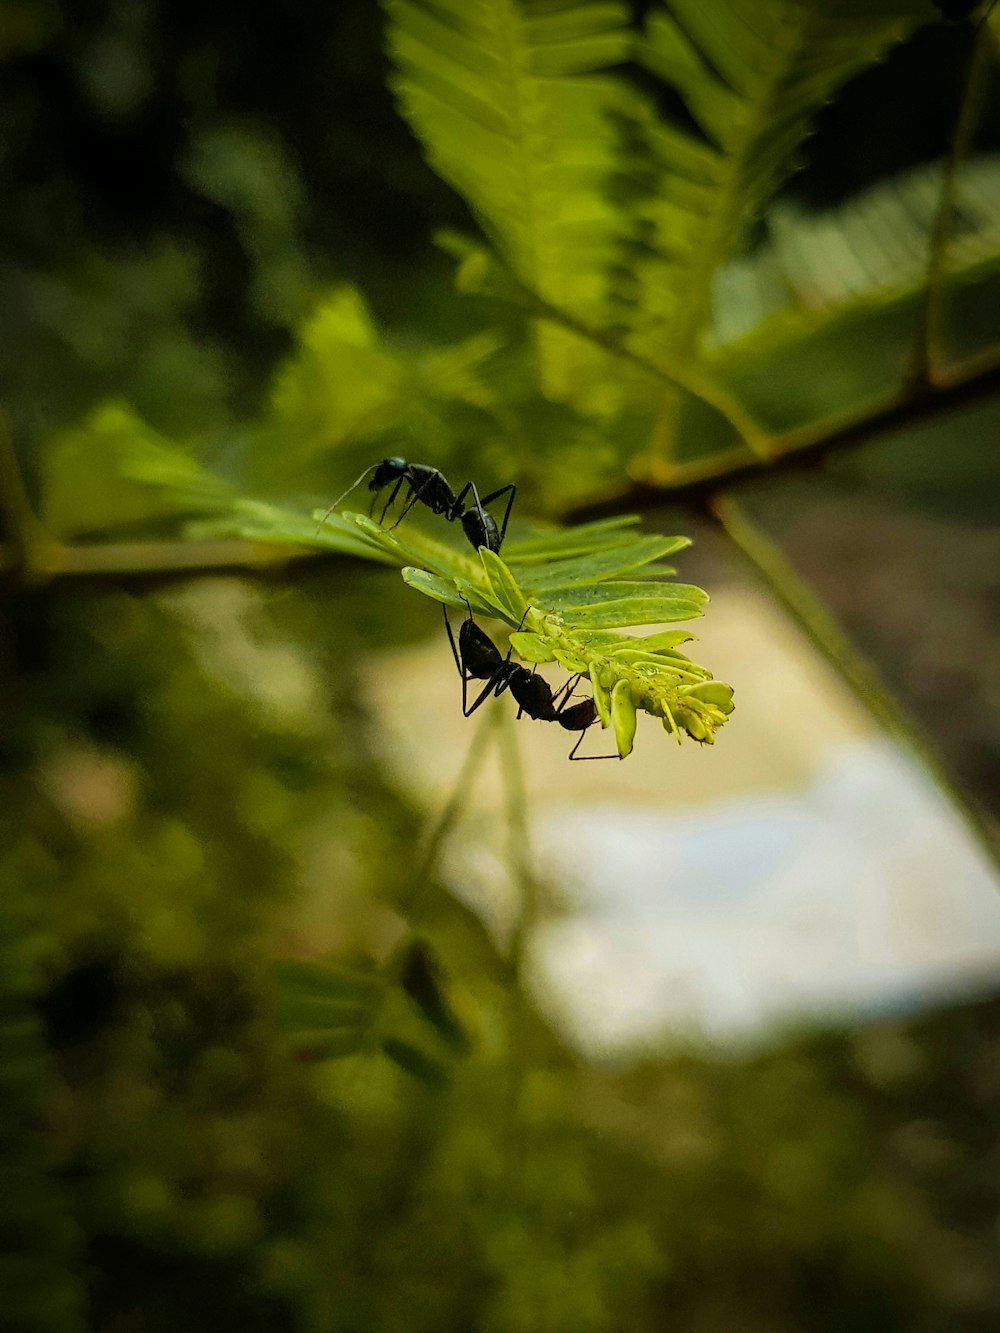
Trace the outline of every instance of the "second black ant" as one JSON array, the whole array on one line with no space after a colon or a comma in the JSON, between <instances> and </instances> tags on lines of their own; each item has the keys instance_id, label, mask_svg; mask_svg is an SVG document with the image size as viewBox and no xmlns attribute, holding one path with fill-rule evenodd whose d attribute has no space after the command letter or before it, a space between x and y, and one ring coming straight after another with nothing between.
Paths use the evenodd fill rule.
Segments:
<instances>
[{"instance_id":1,"label":"second black ant","mask_svg":"<svg viewBox=\"0 0 1000 1333\"><path fill-rule=\"evenodd\" d=\"M368 488L373 494L371 512L373 512L380 493L391 486L392 490L378 520L381 525L403 486L410 488L402 510L391 527L395 527L419 501L449 522L460 521L465 535L475 550L484 547L496 553L504 540L517 486L511 482L481 498L474 483L470 481L456 494L440 470L424 464L410 463L399 457L389 457L365 470L353 485L334 502L327 514L371 472ZM485 507L504 495L509 496L500 526ZM466 505L466 498L471 494L473 503Z\"/></svg>"},{"instance_id":2,"label":"second black ant","mask_svg":"<svg viewBox=\"0 0 1000 1333\"><path fill-rule=\"evenodd\" d=\"M470 717L487 699L509 691L518 705L518 718L524 713L537 720L555 722L568 731L579 731L580 735L569 755L570 760L620 758L618 754L599 756L576 756L585 733L598 719L594 700L588 697L575 704L569 704L578 676L571 678L567 685L554 694L550 685L543 677L511 660L511 648L504 657L493 641L476 623L469 605L469 614L461 626L457 646L448 616L447 607L443 607L446 628L456 665L462 680L463 714ZM470 679L487 681L484 688L472 703L468 704L467 685Z\"/></svg>"}]
</instances>

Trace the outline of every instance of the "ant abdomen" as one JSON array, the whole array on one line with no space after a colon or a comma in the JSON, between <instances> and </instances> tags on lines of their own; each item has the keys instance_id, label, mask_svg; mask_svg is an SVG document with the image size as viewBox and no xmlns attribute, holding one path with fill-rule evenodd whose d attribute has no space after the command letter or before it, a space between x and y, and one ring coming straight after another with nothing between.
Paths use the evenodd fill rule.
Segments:
<instances>
[{"instance_id":1,"label":"ant abdomen","mask_svg":"<svg viewBox=\"0 0 1000 1333\"><path fill-rule=\"evenodd\" d=\"M555 719L565 729L572 731L585 731L596 722L597 718L596 706L592 698L586 698L578 703L557 712Z\"/></svg>"},{"instance_id":2,"label":"ant abdomen","mask_svg":"<svg viewBox=\"0 0 1000 1333\"><path fill-rule=\"evenodd\" d=\"M534 719L548 721L555 720L556 714L551 687L544 678L514 664L509 665L508 688L521 710Z\"/></svg>"},{"instance_id":3,"label":"ant abdomen","mask_svg":"<svg viewBox=\"0 0 1000 1333\"><path fill-rule=\"evenodd\" d=\"M484 510L480 511L474 507L465 511L461 516L462 527L470 543L474 548L485 547L494 552L499 552L501 541L500 531L491 515Z\"/></svg>"}]
</instances>

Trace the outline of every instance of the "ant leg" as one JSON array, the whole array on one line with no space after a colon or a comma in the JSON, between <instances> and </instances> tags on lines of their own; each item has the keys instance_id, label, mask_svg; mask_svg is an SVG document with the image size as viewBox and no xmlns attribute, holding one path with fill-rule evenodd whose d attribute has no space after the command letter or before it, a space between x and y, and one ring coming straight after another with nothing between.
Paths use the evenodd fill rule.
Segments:
<instances>
[{"instance_id":1,"label":"ant leg","mask_svg":"<svg viewBox=\"0 0 1000 1333\"><path fill-rule=\"evenodd\" d=\"M481 533L484 540L478 544L488 545L487 520L488 516L495 529L495 521L488 515L474 482L469 481L461 490L447 516L450 521L455 521L470 512L475 512L478 518ZM472 503L467 509L463 509L465 498L471 491ZM502 539L498 531L497 536L498 547Z\"/></svg>"},{"instance_id":2,"label":"ant leg","mask_svg":"<svg viewBox=\"0 0 1000 1333\"><path fill-rule=\"evenodd\" d=\"M442 603L442 609L448 637L455 664L462 682L462 707L464 716L469 716L479 707L492 684L492 680L487 686L487 690L475 701L471 708L467 706L467 685L470 677L461 660L447 613L447 607Z\"/></svg>"},{"instance_id":3,"label":"ant leg","mask_svg":"<svg viewBox=\"0 0 1000 1333\"><path fill-rule=\"evenodd\" d=\"M463 714L467 717L472 715L488 698L492 694L497 698L507 685L502 679L498 685L494 674L487 682L483 690L470 707L465 707L465 683L467 678L463 678Z\"/></svg>"},{"instance_id":4,"label":"ant leg","mask_svg":"<svg viewBox=\"0 0 1000 1333\"><path fill-rule=\"evenodd\" d=\"M557 713L562 712L569 704L576 686L582 678L584 673L581 672L574 675L568 680L566 684L557 691L553 697L553 702L556 708Z\"/></svg>"},{"instance_id":5,"label":"ant leg","mask_svg":"<svg viewBox=\"0 0 1000 1333\"><path fill-rule=\"evenodd\" d=\"M586 733L585 731L581 731L580 735L571 750L568 757L572 761L576 759L576 753L579 748Z\"/></svg>"},{"instance_id":6,"label":"ant leg","mask_svg":"<svg viewBox=\"0 0 1000 1333\"><path fill-rule=\"evenodd\" d=\"M378 521L380 526L383 524L388 510L394 502L402 486L406 480L406 476L401 476L397 481L393 488L389 498L381 513ZM374 508L374 502L373 500L372 511Z\"/></svg>"},{"instance_id":7,"label":"ant leg","mask_svg":"<svg viewBox=\"0 0 1000 1333\"><path fill-rule=\"evenodd\" d=\"M503 669L507 665L509 658L504 659L502 666L487 681L483 689L471 705L467 705L467 683L472 677L467 671L462 663L448 616L446 606L442 603L442 608L447 632L453 656L462 681L463 691L463 715L469 717L485 702L492 690L497 698L509 685L507 673ZM471 604L463 597L469 612L469 619L473 619Z\"/></svg>"},{"instance_id":8,"label":"ant leg","mask_svg":"<svg viewBox=\"0 0 1000 1333\"><path fill-rule=\"evenodd\" d=\"M448 637L456 667L460 675L464 679L466 674L462 665L452 629L450 623L448 615L447 606L442 603L442 609Z\"/></svg>"},{"instance_id":9,"label":"ant leg","mask_svg":"<svg viewBox=\"0 0 1000 1333\"><path fill-rule=\"evenodd\" d=\"M419 501L421 501L425 492L439 473L430 473L418 486L414 487L412 481L407 478L411 487L411 492L407 499L399 516L387 531L392 531L403 520Z\"/></svg>"},{"instance_id":10,"label":"ant leg","mask_svg":"<svg viewBox=\"0 0 1000 1333\"><path fill-rule=\"evenodd\" d=\"M510 493L499 532L499 539L501 546L505 536L512 507L516 493L516 486L513 482L483 497L481 503L484 507L504 495Z\"/></svg>"},{"instance_id":11,"label":"ant leg","mask_svg":"<svg viewBox=\"0 0 1000 1333\"><path fill-rule=\"evenodd\" d=\"M465 498L471 491L475 492L475 488L474 483L470 481L465 484L455 498L446 515L447 521L451 522L456 521L464 510L464 506Z\"/></svg>"},{"instance_id":12,"label":"ant leg","mask_svg":"<svg viewBox=\"0 0 1000 1333\"><path fill-rule=\"evenodd\" d=\"M608 759L620 759L624 757L617 753L597 756L577 756L577 752L586 734L586 730L582 730L578 739L571 750L568 757L572 761L582 762L589 761L598 761Z\"/></svg>"},{"instance_id":13,"label":"ant leg","mask_svg":"<svg viewBox=\"0 0 1000 1333\"><path fill-rule=\"evenodd\" d=\"M322 518L317 526L316 532L318 533L323 523L325 523L329 517L340 503L361 483L367 475L375 470L380 465L376 464L372 464L364 470L352 485L350 486L336 498L324 513ZM374 506L374 496L373 498L372 509Z\"/></svg>"},{"instance_id":14,"label":"ant leg","mask_svg":"<svg viewBox=\"0 0 1000 1333\"><path fill-rule=\"evenodd\" d=\"M473 503L470 507L475 509L479 517L481 526L485 522L483 509L474 483L470 481L463 486L445 516L448 522L456 522L465 511L465 497L471 492L473 496Z\"/></svg>"}]
</instances>

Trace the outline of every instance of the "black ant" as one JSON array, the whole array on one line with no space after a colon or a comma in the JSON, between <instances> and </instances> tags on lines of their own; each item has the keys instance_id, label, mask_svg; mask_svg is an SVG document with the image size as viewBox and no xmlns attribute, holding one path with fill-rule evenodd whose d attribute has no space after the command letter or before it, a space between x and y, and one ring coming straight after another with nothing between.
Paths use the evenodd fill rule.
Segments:
<instances>
[{"instance_id":1,"label":"black ant","mask_svg":"<svg viewBox=\"0 0 1000 1333\"><path fill-rule=\"evenodd\" d=\"M392 527L402 521L418 501L450 522L460 521L466 536L475 550L484 547L497 553L504 539L517 487L512 482L481 498L474 483L469 481L456 496L447 480L439 470L428 465L408 462L400 457L389 457L365 470L353 485L331 505L328 514L372 471L367 488L374 493L370 512L374 511L379 493L392 485L392 491L378 519L381 524L403 486L410 488L401 512ZM506 494L508 498L502 522L498 529L496 521L484 507ZM472 504L467 507L464 501L471 492Z\"/></svg>"},{"instance_id":2,"label":"black ant","mask_svg":"<svg viewBox=\"0 0 1000 1333\"><path fill-rule=\"evenodd\" d=\"M503 657L495 644L474 620L469 602L469 614L461 626L457 646L448 616L447 607L443 607L446 628L455 662L462 680L464 716L470 716L491 696L498 697L508 689L518 704L518 718L524 713L537 720L556 722L568 731L579 731L580 735L569 755L570 760L575 760L586 731L599 719L592 697L569 706L573 690L581 676L575 676L554 695L551 686L543 677L511 660L511 648ZM485 680L486 686L470 705L467 699L467 684L470 679ZM603 756L580 756L579 760L613 758L621 758L616 754Z\"/></svg>"}]
</instances>

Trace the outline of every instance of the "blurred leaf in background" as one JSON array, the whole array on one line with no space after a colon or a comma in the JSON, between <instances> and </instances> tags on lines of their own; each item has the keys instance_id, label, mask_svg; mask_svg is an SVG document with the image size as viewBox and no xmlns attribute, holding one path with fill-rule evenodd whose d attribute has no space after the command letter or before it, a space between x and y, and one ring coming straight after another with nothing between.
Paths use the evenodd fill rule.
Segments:
<instances>
[{"instance_id":1,"label":"blurred leaf in background","mask_svg":"<svg viewBox=\"0 0 1000 1333\"><path fill-rule=\"evenodd\" d=\"M576 672L593 645L635 670L617 627L698 615L702 589L663 581L678 539L627 530L637 476L679 486L814 446L828 427L906 401L941 216L946 216L929 392L968 380L989 398L996 328L998 82L989 45L963 153L951 155L984 11L917 0L608 3L423 0L297 6L265 24L239 6L21 4L1 3L0 389L48 563L16 569L19 509L4 462L0 910L0 1330L386 1330L611 1331L995 1330L1000 1312L995 1233L999 1018L994 1000L919 1019L885 1019L715 1060L674 1051L599 1068L566 1049L529 998L523 952L530 891L541 895L510 783L508 876L524 897L521 925L502 949L436 866L458 808L425 809L394 763L369 701L372 652L427 633L427 596L500 614L527 660ZM970 782L996 794L989 736L996 407L992 400L827 462L823 477L764 482L748 502L941 728ZM481 558L435 515L381 533L369 519L317 516L370 464L397 453L489 490L515 480L519 507L501 558ZM257 572L295 571L268 587L214 574L177 585L154 557L230 540L270 552ZM677 651L686 633L668 628L644 646L725 720L732 691ZM522 521L610 500L619 517L561 534ZM629 739L636 707L596 671L595 702ZM519 625L528 598L555 621ZM408 567L409 587L364 559ZM560 613L592 637L564 642Z\"/></svg>"}]
</instances>

